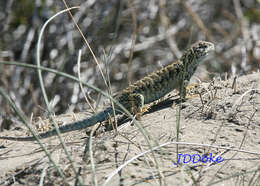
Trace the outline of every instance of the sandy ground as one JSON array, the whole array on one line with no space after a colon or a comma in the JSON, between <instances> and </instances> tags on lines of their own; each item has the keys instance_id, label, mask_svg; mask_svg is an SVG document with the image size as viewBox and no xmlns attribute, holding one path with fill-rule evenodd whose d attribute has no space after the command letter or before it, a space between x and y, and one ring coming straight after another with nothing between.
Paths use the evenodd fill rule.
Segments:
<instances>
[{"instance_id":1,"label":"sandy ground","mask_svg":"<svg viewBox=\"0 0 260 186\"><path fill-rule=\"evenodd\" d=\"M20 142L4 140L0 140L0 185L38 185L42 179L44 185L74 185L78 183L75 175L80 175L81 180L84 185L93 185L95 179L99 185L105 184L109 185L204 185L220 181L214 185L260 185L260 73L255 73L246 76L238 77L234 84L234 78L224 81L215 80L214 82L206 83L193 87L189 92L193 95L184 103L176 105L176 93L174 92L157 105L152 107L142 118L140 123L147 135L146 139L136 125L130 125L130 122L126 122L115 131L103 132L104 127L99 128L96 137L92 137L92 146L87 145L86 130L70 132L62 135L72 162L68 158L57 137L53 137L42 140L51 157L63 172L65 178L61 177L37 142ZM0 133L1 136L26 136L27 130L19 124L14 124L10 129ZM67 123L89 116L83 113L57 116L56 120ZM180 107L180 120L178 141L176 129L178 115ZM189 157L204 157L204 162L193 159L195 163L189 161ZM94 167L91 167L90 152L94 160ZM179 165L175 165L177 157L181 157ZM155 149L153 153L149 152L150 145ZM186 154L185 160L180 154ZM216 162L217 157L223 162ZM176 141L181 142L177 146Z\"/></svg>"}]
</instances>

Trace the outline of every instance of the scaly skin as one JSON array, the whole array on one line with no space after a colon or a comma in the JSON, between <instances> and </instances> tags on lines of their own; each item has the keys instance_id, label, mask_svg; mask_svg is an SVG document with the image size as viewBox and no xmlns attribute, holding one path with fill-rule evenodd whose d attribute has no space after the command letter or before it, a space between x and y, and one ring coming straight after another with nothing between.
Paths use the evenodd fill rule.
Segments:
<instances>
[{"instance_id":1,"label":"scaly skin","mask_svg":"<svg viewBox=\"0 0 260 186\"><path fill-rule=\"evenodd\" d=\"M180 59L173 63L147 76L131 85L122 91L116 98L123 106L133 114L137 114L143 112L144 105L151 103L161 98L174 89L178 89L180 92L181 98L185 98L186 87L191 77L194 73L197 67L204 57L208 55L212 51L214 51L214 44L204 41L200 41L194 44L193 44L191 48L186 51ZM112 107L110 107L96 114L89 118L83 120L59 127L60 132L64 133L72 131L84 129L94 125L99 122L107 120L113 113ZM14 140L19 141L32 141L36 140L33 136L23 137L14 137L0 136L0 139ZM57 135L56 130L52 128L52 130L42 133L37 136L40 138L47 138L52 136ZM115 113L118 114L123 113L118 106L115 106Z\"/></svg>"}]
</instances>

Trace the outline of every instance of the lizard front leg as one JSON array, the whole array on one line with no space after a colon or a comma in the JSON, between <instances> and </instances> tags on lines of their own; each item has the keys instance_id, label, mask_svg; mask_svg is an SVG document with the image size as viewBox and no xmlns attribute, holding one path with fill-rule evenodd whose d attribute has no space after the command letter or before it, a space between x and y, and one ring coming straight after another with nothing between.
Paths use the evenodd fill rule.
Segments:
<instances>
[{"instance_id":1,"label":"lizard front leg","mask_svg":"<svg viewBox=\"0 0 260 186\"><path fill-rule=\"evenodd\" d=\"M180 100L183 101L185 101L186 97L186 87L187 87L189 82L186 80L184 80L180 82L179 89Z\"/></svg>"}]
</instances>

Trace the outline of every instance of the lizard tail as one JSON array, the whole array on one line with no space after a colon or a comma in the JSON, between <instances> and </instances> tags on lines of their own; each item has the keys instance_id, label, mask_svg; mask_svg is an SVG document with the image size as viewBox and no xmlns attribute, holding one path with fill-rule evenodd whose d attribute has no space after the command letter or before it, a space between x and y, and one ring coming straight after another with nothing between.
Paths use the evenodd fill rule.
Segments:
<instances>
[{"instance_id":1,"label":"lizard tail","mask_svg":"<svg viewBox=\"0 0 260 186\"><path fill-rule=\"evenodd\" d=\"M79 121L72 123L59 127L59 129L60 133L64 133L72 131L79 130L90 127L94 125L99 122L101 122L108 119L111 114L112 116L113 112L112 107L110 107L96 114L89 118ZM0 136L0 139L14 140L17 141L32 141L36 140L34 136L20 137L16 137ZM39 138L47 138L52 136L57 135L57 133L55 129L51 129L53 130L47 131L38 135ZM117 112L116 110L116 114L118 114Z\"/></svg>"}]
</instances>

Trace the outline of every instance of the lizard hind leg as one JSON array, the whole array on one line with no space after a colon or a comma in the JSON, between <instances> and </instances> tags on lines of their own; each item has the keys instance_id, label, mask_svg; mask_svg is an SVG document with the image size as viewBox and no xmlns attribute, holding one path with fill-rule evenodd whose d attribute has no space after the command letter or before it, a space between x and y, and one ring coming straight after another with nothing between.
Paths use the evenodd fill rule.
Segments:
<instances>
[{"instance_id":1,"label":"lizard hind leg","mask_svg":"<svg viewBox=\"0 0 260 186\"><path fill-rule=\"evenodd\" d=\"M141 115L148 110L144 105L144 96L141 94L135 93L131 95L130 101L131 107L130 112L135 115L136 115L136 119L139 120L141 119Z\"/></svg>"}]
</instances>

